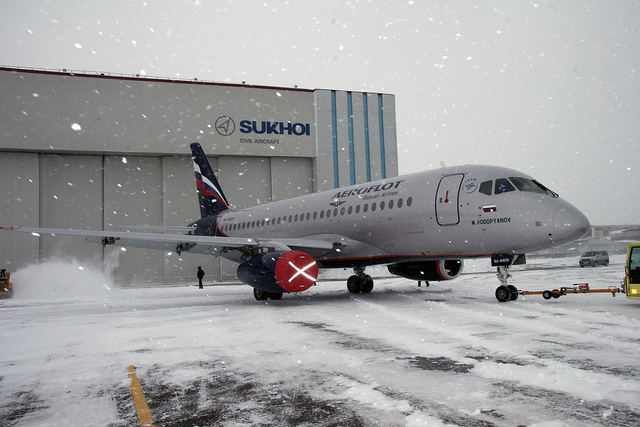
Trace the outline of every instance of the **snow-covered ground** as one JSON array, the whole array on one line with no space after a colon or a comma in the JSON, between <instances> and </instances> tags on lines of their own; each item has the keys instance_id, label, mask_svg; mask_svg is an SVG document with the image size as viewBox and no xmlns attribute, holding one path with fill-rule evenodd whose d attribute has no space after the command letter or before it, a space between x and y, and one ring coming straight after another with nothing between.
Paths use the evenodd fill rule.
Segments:
<instances>
[{"instance_id":1,"label":"snow-covered ground","mask_svg":"<svg viewBox=\"0 0 640 427\"><path fill-rule=\"evenodd\" d=\"M498 303L493 295L498 282L487 260L467 261L464 274L456 280L418 288L415 283L401 278L378 278L372 294L350 295L343 281L325 280L301 295L285 295L281 301L256 302L248 286L120 288L93 267L60 262L31 266L13 273L15 298L0 302L0 317L3 330L0 349L0 425L93 425L130 426L138 424L126 369L134 364L156 425L168 426L245 425L331 425L590 426L640 426L640 302L608 294L570 295L548 301L537 295L521 297L516 302ZM587 281L593 289L619 285L623 275L623 256L613 256L609 267L578 268L576 258L531 258L528 265L515 267L510 283L523 290L545 290ZM348 277L350 271L335 271L324 277ZM387 276L385 269L372 269L375 275Z\"/></svg>"}]
</instances>

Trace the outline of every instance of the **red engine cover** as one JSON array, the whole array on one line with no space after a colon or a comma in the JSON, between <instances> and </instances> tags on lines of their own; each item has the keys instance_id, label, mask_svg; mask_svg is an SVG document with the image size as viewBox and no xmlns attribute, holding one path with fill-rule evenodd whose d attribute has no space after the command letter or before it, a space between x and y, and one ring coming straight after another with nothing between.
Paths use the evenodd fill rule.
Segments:
<instances>
[{"instance_id":1,"label":"red engine cover","mask_svg":"<svg viewBox=\"0 0 640 427\"><path fill-rule=\"evenodd\" d=\"M316 282L318 274L318 269L317 264L313 257L301 251L291 251L282 255L278 260L275 269L275 276L276 282L285 292L300 292L305 290L312 286Z\"/></svg>"}]
</instances>

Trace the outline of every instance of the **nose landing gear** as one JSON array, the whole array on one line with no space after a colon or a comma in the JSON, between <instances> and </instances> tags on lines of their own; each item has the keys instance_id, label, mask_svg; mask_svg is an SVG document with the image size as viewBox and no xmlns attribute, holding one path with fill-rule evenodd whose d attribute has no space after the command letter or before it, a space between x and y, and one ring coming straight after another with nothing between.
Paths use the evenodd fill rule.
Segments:
<instances>
[{"instance_id":1,"label":"nose landing gear","mask_svg":"<svg viewBox=\"0 0 640 427\"><path fill-rule=\"evenodd\" d=\"M513 255L493 255L491 259L492 266L497 266L497 275L500 285L496 290L495 295L497 300L500 302L514 301L518 299L519 293L518 289L514 286L507 283L511 275L509 272L509 268L513 265L526 264L526 259L524 254L518 255Z\"/></svg>"},{"instance_id":2,"label":"nose landing gear","mask_svg":"<svg viewBox=\"0 0 640 427\"><path fill-rule=\"evenodd\" d=\"M497 267L497 277L501 284L496 290L495 293L496 299L500 302L514 301L518 299L519 293L517 288L513 285L507 284L508 278L513 277L508 272L509 266L502 265Z\"/></svg>"}]
</instances>

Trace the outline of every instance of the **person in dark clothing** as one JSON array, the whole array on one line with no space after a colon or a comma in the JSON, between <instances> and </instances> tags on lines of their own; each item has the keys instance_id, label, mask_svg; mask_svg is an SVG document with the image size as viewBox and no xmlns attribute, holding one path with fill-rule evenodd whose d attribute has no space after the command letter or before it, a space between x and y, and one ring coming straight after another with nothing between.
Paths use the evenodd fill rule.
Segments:
<instances>
[{"instance_id":1,"label":"person in dark clothing","mask_svg":"<svg viewBox=\"0 0 640 427\"><path fill-rule=\"evenodd\" d=\"M203 284L202 280L205 275L205 273L202 269L201 266L198 266L197 277L199 281L199 288L202 289L203 289Z\"/></svg>"}]
</instances>

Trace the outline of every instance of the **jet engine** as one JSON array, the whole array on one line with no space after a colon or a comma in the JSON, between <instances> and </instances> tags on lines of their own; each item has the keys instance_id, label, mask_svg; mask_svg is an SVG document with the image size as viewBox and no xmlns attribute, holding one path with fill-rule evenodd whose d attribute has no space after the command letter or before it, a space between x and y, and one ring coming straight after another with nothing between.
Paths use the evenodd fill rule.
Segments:
<instances>
[{"instance_id":1,"label":"jet engine","mask_svg":"<svg viewBox=\"0 0 640 427\"><path fill-rule=\"evenodd\" d=\"M237 275L242 282L260 290L274 293L293 292L301 292L315 284L318 274L318 267L313 257L301 251L293 251L283 252L266 252L254 256L249 260L242 263L238 266Z\"/></svg>"},{"instance_id":2,"label":"jet engine","mask_svg":"<svg viewBox=\"0 0 640 427\"><path fill-rule=\"evenodd\" d=\"M424 281L441 281L454 279L460 275L463 269L463 260L438 260L436 261L403 262L389 265L388 269L390 273L413 280Z\"/></svg>"}]
</instances>

